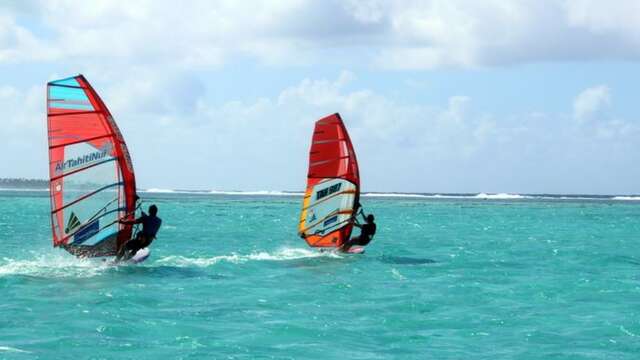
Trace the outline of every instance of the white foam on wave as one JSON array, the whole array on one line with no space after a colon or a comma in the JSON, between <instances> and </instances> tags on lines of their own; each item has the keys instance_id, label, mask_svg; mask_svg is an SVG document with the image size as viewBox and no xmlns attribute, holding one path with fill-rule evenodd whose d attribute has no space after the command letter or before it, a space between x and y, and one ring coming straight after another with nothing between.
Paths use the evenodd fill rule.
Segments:
<instances>
[{"instance_id":1,"label":"white foam on wave","mask_svg":"<svg viewBox=\"0 0 640 360\"><path fill-rule=\"evenodd\" d=\"M214 265L220 262L227 262L235 264L241 264L253 261L287 261L308 258L327 257L340 258L339 254L332 252L321 252L307 249L293 248L285 248L272 253L266 252L257 252L246 255L235 254L227 255L222 255L210 257L200 257L194 258L175 255L164 257L154 262L154 264L171 265L181 267L188 267L192 266L207 267Z\"/></svg>"},{"instance_id":2,"label":"white foam on wave","mask_svg":"<svg viewBox=\"0 0 640 360\"><path fill-rule=\"evenodd\" d=\"M399 280L403 281L407 279L404 275L401 274L396 268L392 268L391 271L392 276L396 279Z\"/></svg>"},{"instance_id":3,"label":"white foam on wave","mask_svg":"<svg viewBox=\"0 0 640 360\"><path fill-rule=\"evenodd\" d=\"M38 255L31 259L18 259L4 258L0 260L0 277L18 275L30 276L48 278L64 278L68 277L85 278L92 277L100 274L111 267L108 263L98 259L80 259L70 255L58 254L47 254L45 255Z\"/></svg>"},{"instance_id":4,"label":"white foam on wave","mask_svg":"<svg viewBox=\"0 0 640 360\"><path fill-rule=\"evenodd\" d=\"M500 200L511 199L524 199L531 198L530 196L526 196L518 194L501 193L495 194L480 193L480 194L475 195L475 198L480 199Z\"/></svg>"},{"instance_id":5,"label":"white foam on wave","mask_svg":"<svg viewBox=\"0 0 640 360\"><path fill-rule=\"evenodd\" d=\"M412 198L435 199L473 199L478 195L470 194L462 194L458 195L454 194L429 194L407 193L362 193L361 196L364 197L369 197L376 198L374 197L383 198Z\"/></svg>"},{"instance_id":6,"label":"white foam on wave","mask_svg":"<svg viewBox=\"0 0 640 360\"><path fill-rule=\"evenodd\" d=\"M153 193L175 193L175 190L169 189L154 188L150 188L150 189L141 190L142 192Z\"/></svg>"},{"instance_id":7,"label":"white foam on wave","mask_svg":"<svg viewBox=\"0 0 640 360\"><path fill-rule=\"evenodd\" d=\"M409 198L436 198L441 196L439 195L426 195L422 194L400 193L362 193L362 197L388 197Z\"/></svg>"},{"instance_id":8,"label":"white foam on wave","mask_svg":"<svg viewBox=\"0 0 640 360\"><path fill-rule=\"evenodd\" d=\"M612 199L614 200L627 201L640 201L640 196L614 196Z\"/></svg>"},{"instance_id":9,"label":"white foam on wave","mask_svg":"<svg viewBox=\"0 0 640 360\"><path fill-rule=\"evenodd\" d=\"M607 200L609 199L603 198L594 197L582 196L533 196L532 198L538 199L551 200Z\"/></svg>"},{"instance_id":10,"label":"white foam on wave","mask_svg":"<svg viewBox=\"0 0 640 360\"><path fill-rule=\"evenodd\" d=\"M360 196L370 198L403 198L426 199L467 199L500 200L535 199L546 200L597 200L608 201L612 200L625 201L640 201L640 196L604 196L596 195L592 196L586 195L582 196L542 195L527 195L508 193L489 193L467 194L445 194L397 193L391 192L387 193L377 192L370 193L364 192ZM156 188L145 189L139 192L154 193L189 194L200 195L219 195L242 196L304 196L303 192L269 190L248 191L230 190L232 191L218 190L203 191L201 190L177 190Z\"/></svg>"},{"instance_id":11,"label":"white foam on wave","mask_svg":"<svg viewBox=\"0 0 640 360\"><path fill-rule=\"evenodd\" d=\"M32 353L29 351L27 351L16 348L5 346L0 346L0 351L8 352L21 353Z\"/></svg>"},{"instance_id":12,"label":"white foam on wave","mask_svg":"<svg viewBox=\"0 0 640 360\"><path fill-rule=\"evenodd\" d=\"M300 196L304 194L301 192L295 192L273 191L268 190L250 191L231 191L215 190L211 190L208 194L225 195L239 195L270 196Z\"/></svg>"},{"instance_id":13,"label":"white foam on wave","mask_svg":"<svg viewBox=\"0 0 640 360\"><path fill-rule=\"evenodd\" d=\"M144 193L163 193L180 194L203 195L227 195L250 196L302 196L303 192L277 191L268 190L248 191L239 191L233 190L229 191L223 190L177 190L171 189L152 188L148 189L138 189L139 192Z\"/></svg>"}]
</instances>

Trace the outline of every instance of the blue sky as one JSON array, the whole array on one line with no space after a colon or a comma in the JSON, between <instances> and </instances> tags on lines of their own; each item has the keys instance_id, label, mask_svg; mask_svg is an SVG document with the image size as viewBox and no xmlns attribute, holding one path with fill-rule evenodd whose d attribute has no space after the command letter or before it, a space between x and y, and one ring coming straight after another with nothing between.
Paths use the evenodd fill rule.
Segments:
<instances>
[{"instance_id":1,"label":"blue sky","mask_svg":"<svg viewBox=\"0 0 640 360\"><path fill-rule=\"evenodd\" d=\"M73 1L11 2L0 4L0 112L5 125L0 133L0 173L2 177L47 177L45 85L48 80L83 73L96 88L116 119L129 145L140 188L255 190L299 190L304 187L309 143L315 119L340 111L350 131L359 158L364 191L568 193L640 193L638 91L640 80L640 3L633 1L375 1L291 1L191 1L177 8L169 1L95 1L81 5Z\"/></svg>"}]
</instances>

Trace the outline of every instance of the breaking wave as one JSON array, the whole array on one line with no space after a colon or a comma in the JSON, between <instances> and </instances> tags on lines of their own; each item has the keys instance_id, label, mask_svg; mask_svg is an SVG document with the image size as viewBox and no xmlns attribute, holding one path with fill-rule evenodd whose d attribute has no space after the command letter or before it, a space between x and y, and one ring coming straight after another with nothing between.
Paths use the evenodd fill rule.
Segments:
<instances>
[{"instance_id":1,"label":"breaking wave","mask_svg":"<svg viewBox=\"0 0 640 360\"><path fill-rule=\"evenodd\" d=\"M437 199L475 199L498 200L524 199L535 198L534 196L504 193L492 194L487 193L471 194L430 194L408 193L363 193L362 196L367 197L394 198L414 198Z\"/></svg>"},{"instance_id":2,"label":"breaking wave","mask_svg":"<svg viewBox=\"0 0 640 360\"><path fill-rule=\"evenodd\" d=\"M4 352L23 353L32 353L29 351L23 350L16 348L5 346L0 346L0 352L4 351Z\"/></svg>"},{"instance_id":3,"label":"breaking wave","mask_svg":"<svg viewBox=\"0 0 640 360\"><path fill-rule=\"evenodd\" d=\"M16 259L4 258L0 260L0 277L18 275L49 278L65 278L69 277L82 278L86 278L96 276L113 267L109 262L106 262L101 259L81 259L62 254L48 254L44 255L39 255L32 259Z\"/></svg>"},{"instance_id":4,"label":"breaking wave","mask_svg":"<svg viewBox=\"0 0 640 360\"><path fill-rule=\"evenodd\" d=\"M170 189L151 188L150 189L140 190L138 190L142 192L153 193L174 193L177 191Z\"/></svg>"},{"instance_id":5,"label":"breaking wave","mask_svg":"<svg viewBox=\"0 0 640 360\"><path fill-rule=\"evenodd\" d=\"M615 196L611 199L615 200L628 201L640 201L640 196Z\"/></svg>"},{"instance_id":6,"label":"breaking wave","mask_svg":"<svg viewBox=\"0 0 640 360\"><path fill-rule=\"evenodd\" d=\"M475 194L475 198L482 199L502 200L509 199L524 199L531 198L530 196L526 196L517 194L502 193L494 194L481 193L476 195Z\"/></svg>"},{"instance_id":7,"label":"breaking wave","mask_svg":"<svg viewBox=\"0 0 640 360\"><path fill-rule=\"evenodd\" d=\"M422 194L400 193L362 193L361 197L382 197L384 198L389 197L394 198L392 197L411 198L432 198L443 197L440 195L428 195Z\"/></svg>"},{"instance_id":8,"label":"breaking wave","mask_svg":"<svg viewBox=\"0 0 640 360\"><path fill-rule=\"evenodd\" d=\"M527 194L505 193L413 193L380 192L363 192L360 196L368 198L398 198L421 199L455 199L488 200L521 200L525 199L544 200L576 200L625 201L640 201L640 196L636 195L574 195L552 194ZM265 190L253 191L245 191L233 190L229 191L221 190L179 190L154 188L138 191L142 192L151 193L207 195L251 196L271 196L275 197L282 196L290 196L295 197L304 195L304 192L288 191Z\"/></svg>"},{"instance_id":9,"label":"breaking wave","mask_svg":"<svg viewBox=\"0 0 640 360\"><path fill-rule=\"evenodd\" d=\"M227 195L239 195L252 196L250 195L259 196L301 196L304 194L301 192L273 191L264 190L258 191L231 191L211 190L208 194Z\"/></svg>"}]
</instances>

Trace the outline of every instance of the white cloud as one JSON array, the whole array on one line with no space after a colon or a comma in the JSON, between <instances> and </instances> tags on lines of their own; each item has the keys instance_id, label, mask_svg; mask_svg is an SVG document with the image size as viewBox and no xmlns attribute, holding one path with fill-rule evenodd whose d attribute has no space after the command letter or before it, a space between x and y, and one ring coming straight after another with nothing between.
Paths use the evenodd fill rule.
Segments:
<instances>
[{"instance_id":1,"label":"white cloud","mask_svg":"<svg viewBox=\"0 0 640 360\"><path fill-rule=\"evenodd\" d=\"M0 5L0 63L59 60L85 62L89 59L105 62L120 61L137 64L170 64L184 67L203 66L218 66L247 57L270 65L317 64L329 61L341 64L367 64L396 69L429 69L441 67L475 67L546 61L606 59L636 60L640 59L640 5L634 1L511 1L490 0L481 2L463 1L332 1L319 2L308 0L243 2L233 1L189 1L176 6L170 1L94 1L79 7L75 1L43 1L23 9L11 4Z\"/></svg>"},{"instance_id":2,"label":"white cloud","mask_svg":"<svg viewBox=\"0 0 640 360\"><path fill-rule=\"evenodd\" d=\"M635 168L627 164L638 152L636 140L640 130L634 123L603 115L597 122L586 122L579 127L566 119L573 115L542 112L504 116L477 112L472 98L453 94L445 103L412 104L405 103L360 86L355 73L343 72L332 79L307 78L266 97L243 101L231 100L218 104L208 100L206 89L184 94L192 85L174 90L171 84L193 81L188 76L165 79L163 73L139 70L139 80L108 82L109 73L92 82L110 108L129 146L140 186L169 188L266 189L301 189L304 185L309 144L314 120L339 111L345 120L358 153L364 189L383 191L461 191L528 192L571 191L597 192L599 188L589 188L596 180L574 187L576 178L600 179L613 172L621 179ZM43 87L21 88L0 85L0 105L8 125L0 134L0 163L9 164L0 176L46 176L46 144ZM595 87L583 92L579 106L584 113L605 105L610 91L604 87ZM15 154L21 154L21 162L15 162Z\"/></svg>"},{"instance_id":3,"label":"white cloud","mask_svg":"<svg viewBox=\"0 0 640 360\"><path fill-rule=\"evenodd\" d=\"M618 35L622 37L628 37L637 40L640 33L640 2L633 0L618 0L605 2L597 0L572 0L566 2L567 15L568 21L570 26L581 27L597 33L606 33L610 32Z\"/></svg>"},{"instance_id":4,"label":"white cloud","mask_svg":"<svg viewBox=\"0 0 640 360\"><path fill-rule=\"evenodd\" d=\"M355 19L364 23L379 23L384 17L386 10L385 2L380 0L370 0L366 1L356 0L345 0L343 3L346 10L353 15Z\"/></svg>"},{"instance_id":5,"label":"white cloud","mask_svg":"<svg viewBox=\"0 0 640 360\"><path fill-rule=\"evenodd\" d=\"M235 189L295 189L303 186L306 169L308 146L314 121L331 113L340 112L347 123L363 164L374 164L379 161L399 166L408 160L398 161L398 157L407 152L413 153L409 165L417 172L421 171L418 154L423 153L438 161L471 157L476 148L486 141L487 126L484 122L466 119L470 98L454 95L443 108L399 104L368 89L345 90L357 84L355 74L344 71L334 79L305 79L269 98L260 98L250 102L229 101L221 105L213 105L203 96L190 111L179 110L171 101L173 96L167 94L162 79L154 79L151 73L144 76L139 86L136 82L120 83L102 95L116 118L129 145L141 186ZM363 170L372 175L372 179L386 176L387 169L370 165L363 165ZM372 180L368 186L384 188ZM148 102L157 106L143 106ZM166 167L173 170L164 173ZM155 176L163 172L161 179Z\"/></svg>"},{"instance_id":6,"label":"white cloud","mask_svg":"<svg viewBox=\"0 0 640 360\"><path fill-rule=\"evenodd\" d=\"M0 112L2 116L2 130L0 130L0 161L3 165L0 173L0 177L10 176L23 177L45 177L47 169L47 147L46 120L42 115L44 111L44 93L41 87L34 87L22 89L6 85L0 85Z\"/></svg>"},{"instance_id":7,"label":"white cloud","mask_svg":"<svg viewBox=\"0 0 640 360\"><path fill-rule=\"evenodd\" d=\"M16 21L11 15L0 13L0 63L7 63L28 62L34 59L42 60L47 60L51 59L51 49L41 41L27 28L16 23Z\"/></svg>"},{"instance_id":8,"label":"white cloud","mask_svg":"<svg viewBox=\"0 0 640 360\"><path fill-rule=\"evenodd\" d=\"M609 87L602 85L592 87L588 88L581 92L575 99L573 105L573 112L574 118L580 122L586 121L590 119L606 106L610 105L611 101L611 96Z\"/></svg>"},{"instance_id":9,"label":"white cloud","mask_svg":"<svg viewBox=\"0 0 640 360\"><path fill-rule=\"evenodd\" d=\"M470 68L556 61L615 60L637 61L640 57L640 5L634 1L465 1L257 1L188 1L177 6L170 1L93 1L82 6L71 0L0 3L0 64L7 65L6 80L0 88L0 107L6 126L0 133L0 160L14 176L46 176L46 145L43 79L57 71L64 76L79 70L86 73L113 113L129 144L141 186L240 189L293 189L303 187L309 139L314 120L337 111L343 115L358 150L365 189L409 191L523 191L513 184L570 183L570 179L602 177L599 166L619 175L629 173L628 159L636 159L638 128L632 120L613 117L607 110L611 105L611 91L605 84L585 90L574 99L572 112L557 114L541 109L527 109L532 113L503 115L503 109L479 110L487 105L457 89L439 102L429 95L433 81L420 78L408 82L412 90L396 88L376 91L360 84L357 75L361 69L436 69L444 67ZM313 65L303 73L324 74L331 68L357 69L326 78L314 74L279 88L258 91L259 96L218 96L233 79L216 83L218 71L241 72L245 66L260 76L275 66L293 65ZM15 163L14 154L22 154L24 161ZM394 85L383 78L377 86ZM12 71L22 70L19 81ZM255 83L262 86L267 80L257 79ZM543 176L558 176L551 182Z\"/></svg>"},{"instance_id":10,"label":"white cloud","mask_svg":"<svg viewBox=\"0 0 640 360\"><path fill-rule=\"evenodd\" d=\"M343 73L335 79L305 79L296 85L283 89L279 95L246 103L235 101L218 106L203 105L199 128L186 127L179 131L181 139L190 139L177 147L175 132L165 138L166 143L155 148L182 148L181 160L185 153L199 154L193 160L192 169L198 167L203 171L189 179L205 179L217 169L224 169L209 186L221 188L257 188L259 184L268 189L296 189L303 186L309 140L314 120L337 111L341 113L346 122L358 152L365 189L374 190L523 191L513 185L518 182L530 183L542 174L563 173L568 167L575 173L587 177L593 176L592 169L610 162L624 152L635 151L635 137L640 133L639 128L628 123L611 119L583 127L579 132L568 122L558 120L571 115L539 113L512 116L507 119L500 119L493 115L476 113L471 98L464 96L452 96L442 105L416 105L399 103L368 89L345 90L358 84L353 74ZM533 185L534 191L550 191L543 185ZM587 159L593 167L583 167L581 162ZM142 156L152 148L146 143ZM174 179L167 175L167 180L180 181L181 175ZM469 173L477 177L470 182ZM141 163L152 164L147 158Z\"/></svg>"}]
</instances>

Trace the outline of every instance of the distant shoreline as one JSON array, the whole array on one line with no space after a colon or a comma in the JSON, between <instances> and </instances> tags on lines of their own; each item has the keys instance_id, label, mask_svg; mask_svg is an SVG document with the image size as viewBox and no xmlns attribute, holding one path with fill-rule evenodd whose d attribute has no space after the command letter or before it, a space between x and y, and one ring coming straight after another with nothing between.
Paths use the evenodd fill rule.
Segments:
<instances>
[{"instance_id":1,"label":"distant shoreline","mask_svg":"<svg viewBox=\"0 0 640 360\"><path fill-rule=\"evenodd\" d=\"M48 189L49 185L49 181L42 179L16 178L0 178L0 189L22 189L35 190Z\"/></svg>"}]
</instances>

